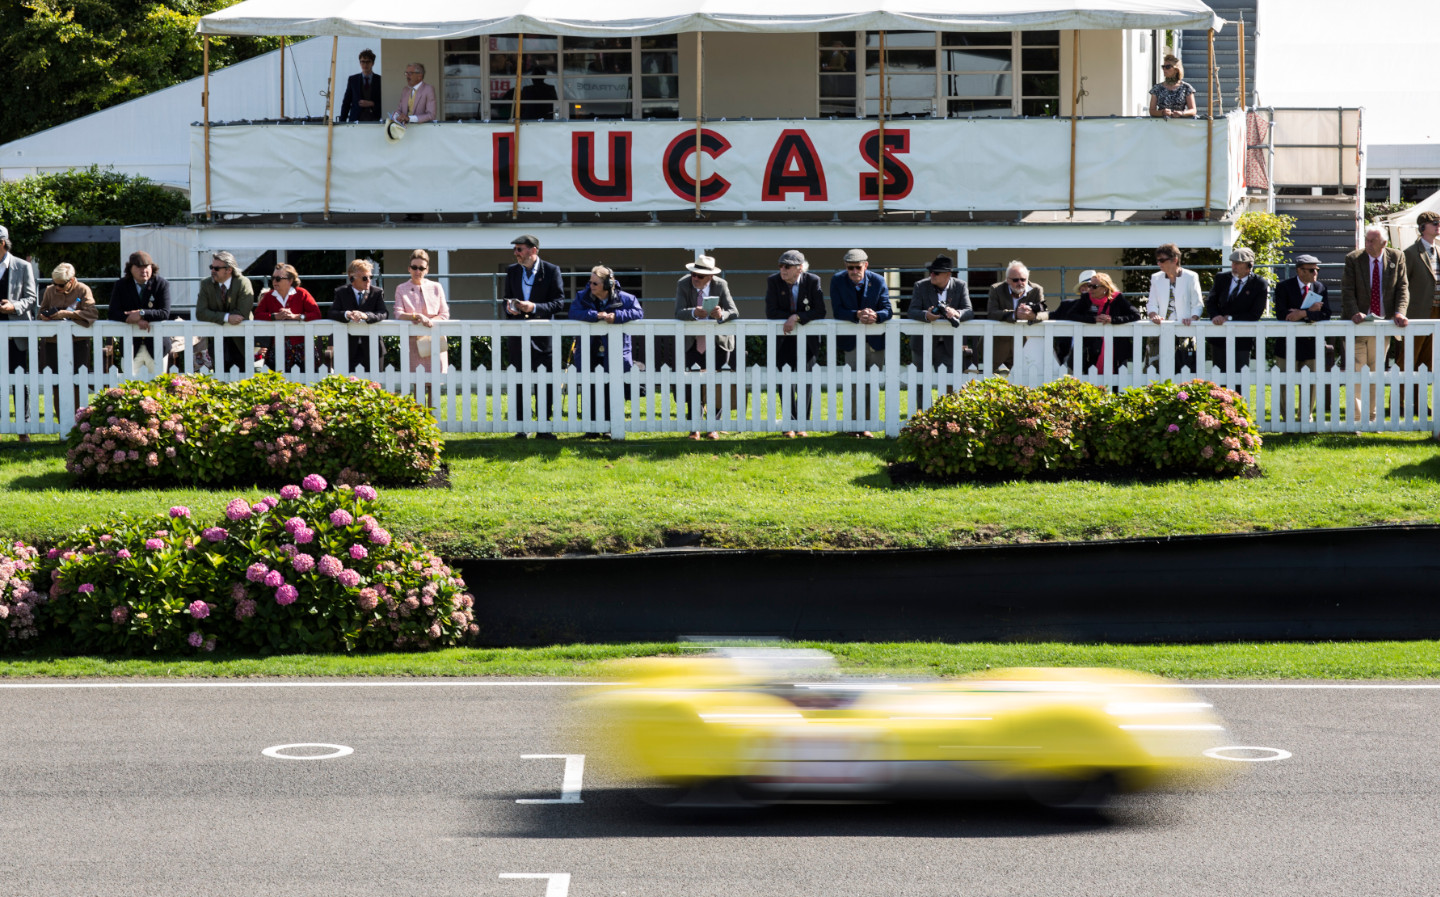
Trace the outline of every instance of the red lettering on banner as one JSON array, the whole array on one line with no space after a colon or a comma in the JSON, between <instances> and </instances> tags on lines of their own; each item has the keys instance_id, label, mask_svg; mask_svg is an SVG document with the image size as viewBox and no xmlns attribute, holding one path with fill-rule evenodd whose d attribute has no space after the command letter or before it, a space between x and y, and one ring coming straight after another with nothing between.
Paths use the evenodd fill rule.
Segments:
<instances>
[{"instance_id":1,"label":"red lettering on banner","mask_svg":"<svg viewBox=\"0 0 1440 897\"><path fill-rule=\"evenodd\" d=\"M494 132L493 137L492 171L494 190L494 201L498 203L508 203L513 200L515 193L512 189L511 178L515 155L514 134L509 132ZM515 186L518 191L520 202L543 202L543 185L541 181L528 181L520 180Z\"/></svg>"},{"instance_id":2,"label":"red lettering on banner","mask_svg":"<svg viewBox=\"0 0 1440 897\"><path fill-rule=\"evenodd\" d=\"M908 153L910 133L908 129L886 130L885 135L884 171L885 179L884 199L902 199L909 195L914 185L913 172L902 162L894 158L891 154ZM868 132L862 136L859 147L862 159L875 168L880 169L879 129ZM878 173L860 173L860 200L879 200Z\"/></svg>"},{"instance_id":3,"label":"red lettering on banner","mask_svg":"<svg viewBox=\"0 0 1440 897\"><path fill-rule=\"evenodd\" d=\"M801 192L805 201L827 201L827 190L823 165L806 131L802 129L785 129L777 140L772 150L764 172L761 197L762 201L784 201L788 193Z\"/></svg>"},{"instance_id":4,"label":"red lettering on banner","mask_svg":"<svg viewBox=\"0 0 1440 897\"><path fill-rule=\"evenodd\" d=\"M666 149L663 160L663 168L667 184L674 194L683 200L694 202L696 192L694 179L685 171L685 163L688 157L696 151L695 132L689 131L675 138ZM713 173L700 184L700 197L702 202L715 200L724 195L732 184L717 173ZM731 147L730 142L716 132L701 129L700 150L716 159Z\"/></svg>"},{"instance_id":5,"label":"red lettering on banner","mask_svg":"<svg viewBox=\"0 0 1440 897\"><path fill-rule=\"evenodd\" d=\"M596 202L628 202L632 200L631 156L632 133L628 131L608 132L609 154L609 177L603 180L597 176L595 164L596 133L576 131L572 135L572 180L578 192L587 199Z\"/></svg>"}]
</instances>

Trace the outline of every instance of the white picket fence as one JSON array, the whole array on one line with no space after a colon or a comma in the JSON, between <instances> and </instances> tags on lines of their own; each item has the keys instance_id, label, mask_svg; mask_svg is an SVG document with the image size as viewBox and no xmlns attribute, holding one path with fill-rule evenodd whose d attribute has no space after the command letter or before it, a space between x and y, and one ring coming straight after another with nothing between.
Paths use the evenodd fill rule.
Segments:
<instances>
[{"instance_id":1,"label":"white picket fence","mask_svg":"<svg viewBox=\"0 0 1440 897\"><path fill-rule=\"evenodd\" d=\"M780 324L752 319L720 325L660 319L618 326L559 321L449 321L429 329L398 321L375 324L249 322L231 327L184 320L153 325L147 333L124 323L100 322L88 329L65 323L0 323L0 388L7 399L0 414L0 434L64 434L89 396L134 378L149 379L167 365L173 372L194 373L199 341L233 337L244 341L244 358L253 359L256 340L273 342L270 358L283 358L283 340L297 335L305 340L306 368L285 372L292 381L314 382L331 372L316 363L316 339L329 337L336 371L350 372L349 336L400 337L400 365L372 374L383 356L380 340L371 338L357 374L429 405L445 432L602 432L620 440L630 434L719 430L731 432L874 431L896 436L909 414L970 381L991 375L997 340L1015 339L1011 381L1033 386L1070 375L1109 389L1195 377L1189 369L1176 370L1177 340L1192 338L1203 376L1243 393L1267 432L1422 431L1440 435L1440 423L1430 411L1439 338L1428 358L1413 358L1414 338L1436 331L1440 321L1414 321L1404 330L1389 323L1292 324L1274 321L1186 326L1172 324L1092 325L1056 322L1022 325L973 320L959 327L902 320L868 326L825 320L798 327L799 338L823 344L829 363L796 371L776 365ZM624 334L649 347L646 357L655 358L658 341L698 335L765 339L764 364L748 364L737 350L734 371L684 371L637 365L628 372L592 370L591 337L603 338L610 358L620 359ZM1405 335L1403 364L1383 371L1348 371L1358 337ZM1309 341L1324 360L1323 341L1335 346L1333 370L1294 369L1264 351L1264 339L1279 340L1292 358L1297 344ZM865 371L839 364L838 337L884 336L884 363ZM459 347L459 364L446 370L413 371L409 336L431 335L438 363L442 337ZM1214 368L1205 337L1224 340L1224 360L1232 359L1237 345L1259 337L1262 343L1248 367L1230 374ZM1104 370L1082 370L1078 350L1064 367L1053 350L1055 340L1078 347L1083 338L1103 341ZM38 361L39 340L55 337L59 374L32 363L12 372L12 339ZM969 339L981 354L974 367L935 357L939 338L950 337L953 354ZM554 336L544 370L530 371L529 337ZM519 368L498 369L499 348L504 337L521 337ZM1127 340L1138 363L1112 370L1113 347ZM927 365L900 364L903 339L921 346ZM472 338L489 338L492 354L489 366L479 366ZM551 386L549 415L531 406L538 387ZM73 339L90 341L88 354L77 363ZM135 348L148 346L153 363L136 365ZM256 368L219 372L221 380L242 379ZM102 343L113 340L113 364L105 370ZM563 357L569 338L578 338L572 357ZM709 339L706 354L714 368L715 339Z\"/></svg>"}]
</instances>

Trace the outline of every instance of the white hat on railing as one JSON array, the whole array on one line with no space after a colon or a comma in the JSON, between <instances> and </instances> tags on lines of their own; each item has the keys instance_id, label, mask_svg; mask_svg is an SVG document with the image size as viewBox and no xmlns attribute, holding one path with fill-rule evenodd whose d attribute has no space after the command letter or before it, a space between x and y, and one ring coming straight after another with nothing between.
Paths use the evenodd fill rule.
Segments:
<instances>
[{"instance_id":1,"label":"white hat on railing","mask_svg":"<svg viewBox=\"0 0 1440 897\"><path fill-rule=\"evenodd\" d=\"M406 128L405 125L391 118L385 125L385 135L390 141L395 142L400 140L404 137Z\"/></svg>"}]
</instances>

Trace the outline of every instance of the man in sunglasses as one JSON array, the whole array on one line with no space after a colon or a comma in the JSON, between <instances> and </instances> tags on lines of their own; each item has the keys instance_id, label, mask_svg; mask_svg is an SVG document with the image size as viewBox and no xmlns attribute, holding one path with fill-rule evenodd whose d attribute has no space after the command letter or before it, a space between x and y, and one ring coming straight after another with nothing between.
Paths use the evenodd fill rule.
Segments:
<instances>
[{"instance_id":1,"label":"man in sunglasses","mask_svg":"<svg viewBox=\"0 0 1440 897\"><path fill-rule=\"evenodd\" d=\"M239 325L250 319L255 303L255 293L249 279L237 270L238 262L233 254L227 251L213 253L210 265L211 278L200 284L196 304L195 318L200 321L227 326ZM228 337L223 340L223 347L214 345L213 353L217 371L227 371L236 368L244 374L249 368L244 351L244 339L239 337Z\"/></svg>"},{"instance_id":2,"label":"man in sunglasses","mask_svg":"<svg viewBox=\"0 0 1440 897\"><path fill-rule=\"evenodd\" d=\"M1007 267L1005 279L990 288L985 309L986 317L990 320L1014 323L1033 323L1048 320L1049 314L1045 301L1043 288L1030 282L1028 269L1022 261L1014 260ZM999 372L1001 368L1009 369L1013 365L1014 340L1009 337L998 337L993 340L994 352L992 372Z\"/></svg>"},{"instance_id":3,"label":"man in sunglasses","mask_svg":"<svg viewBox=\"0 0 1440 897\"><path fill-rule=\"evenodd\" d=\"M829 291L835 319L866 325L883 324L891 318L893 312L885 279L876 273L868 271L868 256L862 249L850 249L843 258L845 268L832 277ZM855 336L836 337L836 349L847 366L863 371L884 366L884 335L866 336L863 355L858 351ZM857 418L860 404L852 395L847 402L849 418ZM866 419L871 417L872 406L869 388L859 387L865 394L864 415ZM863 430L855 433L862 438L874 438L871 431Z\"/></svg>"},{"instance_id":4,"label":"man in sunglasses","mask_svg":"<svg viewBox=\"0 0 1440 897\"><path fill-rule=\"evenodd\" d=\"M1326 286L1318 279L1319 259L1312 255L1302 254L1294 258L1296 275L1277 284L1274 293L1274 312L1276 320L1299 324L1329 321L1331 317ZM1278 340L1276 353L1287 372L1302 369L1316 371L1316 351L1314 331L1306 329L1296 335L1293 360L1289 360L1285 339ZM1282 420L1286 419L1290 408L1285 389L1282 385L1281 400ZM1312 390L1309 406L1312 416L1315 408L1315 396ZM1322 346L1328 352L1331 346L1327 343Z\"/></svg>"},{"instance_id":5,"label":"man in sunglasses","mask_svg":"<svg viewBox=\"0 0 1440 897\"><path fill-rule=\"evenodd\" d=\"M354 259L347 268L348 284L335 289L329 319L354 324L358 323L371 324L380 323L388 318L388 309L385 302L383 290L373 285L374 269L371 263L364 259ZM372 365L369 354L370 336L350 336L349 341L349 370L354 373L361 365L373 374L378 365Z\"/></svg>"}]
</instances>

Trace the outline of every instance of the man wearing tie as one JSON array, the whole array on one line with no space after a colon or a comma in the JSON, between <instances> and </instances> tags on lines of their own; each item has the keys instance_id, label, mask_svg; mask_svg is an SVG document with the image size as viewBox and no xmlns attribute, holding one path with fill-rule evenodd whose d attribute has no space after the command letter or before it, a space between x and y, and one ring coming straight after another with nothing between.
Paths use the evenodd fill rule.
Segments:
<instances>
[{"instance_id":1,"label":"man wearing tie","mask_svg":"<svg viewBox=\"0 0 1440 897\"><path fill-rule=\"evenodd\" d=\"M380 110L381 76L373 73L374 64L376 57L372 49L366 48L359 55L360 72L349 77L339 113L339 122L378 122L380 118Z\"/></svg>"},{"instance_id":2,"label":"man wearing tie","mask_svg":"<svg viewBox=\"0 0 1440 897\"><path fill-rule=\"evenodd\" d=\"M1365 230L1364 247L1346 256L1342 279L1342 314L1357 324L1366 322L1369 315L1378 320L1391 320L1398 327L1406 327L1409 298L1407 271L1404 254L1388 246L1384 228L1373 224ZM1388 348L1389 335L1380 340L1373 336L1356 336L1355 341L1354 370L1367 369L1380 370ZM1370 420L1375 421L1377 392L1373 386L1370 392ZM1358 387L1355 391L1355 421L1360 421L1360 397Z\"/></svg>"},{"instance_id":3,"label":"man wearing tie","mask_svg":"<svg viewBox=\"0 0 1440 897\"><path fill-rule=\"evenodd\" d=\"M354 324L373 324L382 322L389 317L382 290L372 285L373 267L369 261L364 259L355 259L350 264L347 272L349 283L336 289L328 317L332 320ZM349 341L349 370L354 373L361 364L374 375L380 365L371 363L369 354L370 340L369 336L350 336ZM383 350L380 354L383 361Z\"/></svg>"},{"instance_id":4,"label":"man wearing tie","mask_svg":"<svg viewBox=\"0 0 1440 897\"><path fill-rule=\"evenodd\" d=\"M826 317L827 310L819 276L808 272L808 265L803 254L797 250L788 250L780 256L778 273L770 275L767 281L765 301L767 319L782 321L782 335L776 341L776 367L796 373L811 368L820 348L820 339L815 337L806 338L805 352L806 364L803 368L799 365L800 338L794 334L798 326ZM799 419L797 389L791 388L790 419ZM805 431L788 430L783 433L788 439L806 435ZM810 417L811 391L806 386L806 417Z\"/></svg>"},{"instance_id":5,"label":"man wearing tie","mask_svg":"<svg viewBox=\"0 0 1440 897\"><path fill-rule=\"evenodd\" d=\"M1280 282L1274 291L1274 312L1277 320L1295 323L1318 323L1331 319L1326 287L1318 278L1319 258L1303 253L1294 259L1296 276ZM1285 366L1290 371L1301 369L1316 370L1316 350L1313 332L1306 330L1296 336L1293 363ZM1281 396L1282 421L1290 408L1283 385ZM1286 339L1278 340L1277 355L1282 359L1287 358ZM1312 391L1310 406L1312 415L1316 399Z\"/></svg>"},{"instance_id":6,"label":"man wearing tie","mask_svg":"<svg viewBox=\"0 0 1440 897\"><path fill-rule=\"evenodd\" d=\"M1230 257L1231 272L1217 274L1205 304L1204 315L1213 325L1220 326L1230 321L1260 321L1269 295L1269 283L1262 277L1253 273L1254 251L1242 247L1233 251ZM1206 354L1209 362L1231 372L1242 370L1249 364L1254 347L1254 338L1244 337L1236 339L1234 366L1226 365L1225 342L1222 338L1211 338L1206 340Z\"/></svg>"},{"instance_id":7,"label":"man wearing tie","mask_svg":"<svg viewBox=\"0 0 1440 897\"><path fill-rule=\"evenodd\" d=\"M430 122L436 119L436 99L434 89L424 81L425 71L424 65L415 61L405 67L406 86L402 89L397 107L392 117L402 124Z\"/></svg>"},{"instance_id":8,"label":"man wearing tie","mask_svg":"<svg viewBox=\"0 0 1440 897\"><path fill-rule=\"evenodd\" d=\"M504 288L506 320L534 320L547 321L568 311L569 303L565 296L561 272L558 266L540 259L540 245L537 237L531 234L523 234L511 241L516 262L507 267ZM563 360L557 365L552 357L552 338L547 335L532 335L530 342L529 371L537 371L543 368L552 373L563 367ZM504 337L505 366L525 370L521 337ZM544 419L548 421L553 417L551 385L532 387L531 394L535 396ZM537 432L538 439L556 440L554 431ZM521 431L512 438L523 439L527 436ZM527 396L524 401L528 409L529 400Z\"/></svg>"},{"instance_id":9,"label":"man wearing tie","mask_svg":"<svg viewBox=\"0 0 1440 897\"><path fill-rule=\"evenodd\" d=\"M222 250L213 254L210 266L211 278L200 284L196 304L195 319L213 324L233 326L249 321L255 302L255 295L250 281L238 269L238 262L233 254ZM244 353L244 339L239 337L226 337L221 345L214 346L213 354L217 371L228 371L233 367L244 373L249 366Z\"/></svg>"},{"instance_id":10,"label":"man wearing tie","mask_svg":"<svg viewBox=\"0 0 1440 897\"><path fill-rule=\"evenodd\" d=\"M1440 214L1429 211L1418 214L1417 221L1419 235L1414 244L1403 251L1408 281L1407 288L1411 301L1407 314L1414 319L1440 318L1440 249L1437 245L1437 236L1440 232ZM1422 366L1433 371L1435 367L1432 357L1432 334L1415 337L1414 362L1416 370ZM1412 407L1418 409L1419 387L1417 386L1413 395L1414 403Z\"/></svg>"}]
</instances>

